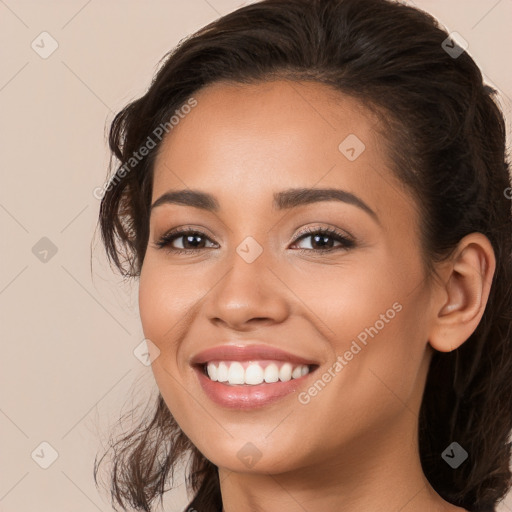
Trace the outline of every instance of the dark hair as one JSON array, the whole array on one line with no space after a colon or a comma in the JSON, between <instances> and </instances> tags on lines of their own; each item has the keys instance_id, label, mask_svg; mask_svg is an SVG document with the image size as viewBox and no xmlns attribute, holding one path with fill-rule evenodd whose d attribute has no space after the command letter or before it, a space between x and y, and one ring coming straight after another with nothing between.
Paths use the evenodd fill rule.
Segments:
<instances>
[{"instance_id":1,"label":"dark hair","mask_svg":"<svg viewBox=\"0 0 512 512\"><path fill-rule=\"evenodd\" d=\"M138 277L148 241L153 162L161 141L127 172L126 164L151 135L201 88L219 81L247 84L278 79L320 82L355 98L378 112L386 128L387 147L397 176L416 199L421 215L421 242L427 270L448 255L465 235L477 231L488 237L496 254L497 264L486 309L477 329L456 351L433 353L420 412L418 437L422 467L433 488L447 501L474 512L492 512L511 486L510 467L512 416L512 209L506 193L510 184L505 149L505 123L494 97L496 92L484 84L478 67L465 51L458 56L445 50L447 34L429 14L390 0L266 0L246 6L218 19L179 43L166 57L147 92L117 114L111 125L109 143L119 165L101 202L100 219L101 235L111 262L127 277ZM180 429L159 394L152 420L146 420L112 446L115 462L111 474L111 501L149 512L152 500L162 495L176 465L186 453L191 455L187 479L195 497L188 506L203 512L218 511L222 504L217 468L198 451ZM455 470L443 461L440 454L455 440L469 453L469 459ZM95 479L99 466L95 461Z\"/></svg>"}]
</instances>

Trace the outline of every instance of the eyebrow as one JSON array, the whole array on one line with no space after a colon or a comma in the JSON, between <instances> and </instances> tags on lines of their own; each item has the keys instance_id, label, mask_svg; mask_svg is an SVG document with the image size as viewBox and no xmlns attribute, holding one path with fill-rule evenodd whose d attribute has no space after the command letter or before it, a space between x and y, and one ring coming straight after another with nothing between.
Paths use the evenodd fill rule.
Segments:
<instances>
[{"instance_id":1,"label":"eyebrow","mask_svg":"<svg viewBox=\"0 0 512 512\"><path fill-rule=\"evenodd\" d=\"M279 210L289 209L313 203L325 201L338 201L353 205L361 209L367 213L379 224L379 220L377 215L362 199L351 193L340 189L332 188L291 188L274 194L273 208ZM165 193L156 200L151 206L151 210L163 204L176 204L194 207L213 212L218 212L220 208L219 203L213 195L198 190L184 189L185 190L170 191Z\"/></svg>"}]
</instances>

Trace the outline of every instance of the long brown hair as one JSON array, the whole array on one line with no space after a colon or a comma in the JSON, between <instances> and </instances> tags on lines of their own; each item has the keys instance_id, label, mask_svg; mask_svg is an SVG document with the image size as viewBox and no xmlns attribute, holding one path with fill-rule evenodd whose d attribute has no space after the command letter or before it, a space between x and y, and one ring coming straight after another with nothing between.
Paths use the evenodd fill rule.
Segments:
<instances>
[{"instance_id":1,"label":"long brown hair","mask_svg":"<svg viewBox=\"0 0 512 512\"><path fill-rule=\"evenodd\" d=\"M116 166L101 202L99 225L109 258L125 276L138 277L148 242L153 163L161 141L143 158L129 169L125 166L146 140L201 88L220 80L246 84L278 78L321 82L378 110L387 127L386 137L397 175L408 187L422 212L421 243L427 267L447 256L461 238L472 232L481 232L490 239L498 261L486 310L475 332L458 349L448 353L436 352L431 361L420 412L419 445L423 471L435 490L449 502L475 512L490 512L511 486L509 434L512 428L512 228L509 173L506 160L504 119L494 98L496 92L484 85L480 71L468 54L447 51L456 47L433 17L412 7L386 0L263 0L223 16L180 43L166 58L147 92L118 113L111 125L109 142ZM222 504L217 468L190 443L158 394L155 410L128 434L110 444L114 462L111 472L112 503L150 512L152 500L163 495L178 462L189 454L188 483L195 496L188 506L202 512L217 512ZM455 440L469 453L469 459L455 470L443 461L440 453ZM94 467L95 479L102 459Z\"/></svg>"}]
</instances>

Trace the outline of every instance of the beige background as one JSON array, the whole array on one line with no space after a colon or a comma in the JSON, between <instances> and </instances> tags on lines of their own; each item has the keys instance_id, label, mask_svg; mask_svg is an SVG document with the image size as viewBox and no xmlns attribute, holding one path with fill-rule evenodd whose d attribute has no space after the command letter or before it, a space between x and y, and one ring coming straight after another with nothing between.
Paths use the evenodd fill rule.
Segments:
<instances>
[{"instance_id":1,"label":"beige background","mask_svg":"<svg viewBox=\"0 0 512 512\"><path fill-rule=\"evenodd\" d=\"M151 371L132 354L143 338L138 319L135 284L124 283L109 270L98 242L93 248L91 273L91 247L99 206L91 191L104 183L108 155L104 133L115 112L145 91L161 57L184 36L242 4L239 0L111 1L89 0L53 1L0 0L0 125L2 185L0 191L1 254L0 293L2 348L0 375L0 512L111 511L105 496L98 494L92 479L92 463L110 426L119 416L120 410L128 411L132 401L143 402L155 392ZM510 127L512 76L510 64L512 0L418 0L414 3L437 16L450 31L457 31L469 42L469 50L493 85L501 89ZM165 498L167 512L183 509L183 487ZM49 443L59 456L46 470L39 465L51 462L52 449L40 443ZM52 38L59 44L57 50L45 59L39 55L52 49ZM511 495L499 511L512 511ZM39 36L44 30L52 36Z\"/></svg>"}]
</instances>

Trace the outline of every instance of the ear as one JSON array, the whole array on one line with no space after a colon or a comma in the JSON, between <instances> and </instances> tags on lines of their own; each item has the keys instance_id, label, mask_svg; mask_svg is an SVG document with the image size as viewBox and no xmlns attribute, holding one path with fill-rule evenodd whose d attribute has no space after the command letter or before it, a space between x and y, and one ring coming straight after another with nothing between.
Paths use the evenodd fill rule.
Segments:
<instances>
[{"instance_id":1,"label":"ear","mask_svg":"<svg viewBox=\"0 0 512 512\"><path fill-rule=\"evenodd\" d=\"M430 331L429 342L434 349L443 352L449 352L457 348L465 342L476 329L483 315L489 295L496 264L493 248L487 237L480 233L472 233L462 239L453 253L449 261L443 263L443 268L439 273L441 279L439 283L435 285L437 293L434 294L434 322Z\"/></svg>"}]
</instances>

